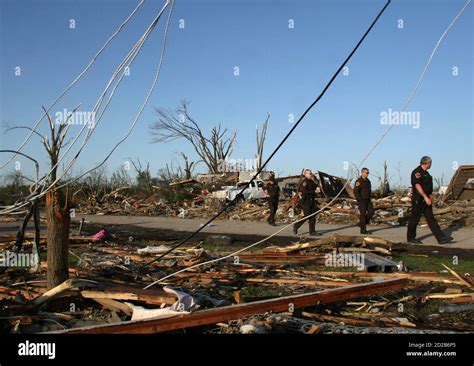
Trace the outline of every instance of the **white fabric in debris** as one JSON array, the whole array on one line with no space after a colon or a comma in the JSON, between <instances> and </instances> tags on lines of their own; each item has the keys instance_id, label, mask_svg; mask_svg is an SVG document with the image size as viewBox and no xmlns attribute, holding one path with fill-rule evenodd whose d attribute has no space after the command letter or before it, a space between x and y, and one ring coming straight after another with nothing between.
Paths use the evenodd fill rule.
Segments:
<instances>
[{"instance_id":1,"label":"white fabric in debris","mask_svg":"<svg viewBox=\"0 0 474 366\"><path fill-rule=\"evenodd\" d=\"M190 295L182 291L176 290L170 287L164 287L164 291L168 293L172 294L176 296L178 300L172 305L168 307L159 309L147 309L140 306L136 306L132 304L128 304L132 309L132 321L155 319L163 319L173 317L178 315L189 314L192 308L197 305L197 303L194 298Z\"/></svg>"},{"instance_id":2,"label":"white fabric in debris","mask_svg":"<svg viewBox=\"0 0 474 366\"><path fill-rule=\"evenodd\" d=\"M166 285L163 289L166 293L174 294L178 299L171 307L172 310L181 311L188 311L192 310L193 307L197 305L197 303L194 297L182 291L177 290L167 286Z\"/></svg>"},{"instance_id":3,"label":"white fabric in debris","mask_svg":"<svg viewBox=\"0 0 474 366\"><path fill-rule=\"evenodd\" d=\"M163 245L159 245L161 246L148 246L144 248L137 249L137 251L139 254L144 253L160 253L168 251L170 248L170 247Z\"/></svg>"},{"instance_id":4,"label":"white fabric in debris","mask_svg":"<svg viewBox=\"0 0 474 366\"><path fill-rule=\"evenodd\" d=\"M128 303L132 310L133 311L131 320L134 321L154 319L163 319L173 317L178 315L189 314L189 312L183 311L178 311L174 310L170 307L159 309L147 309L140 306L136 306Z\"/></svg>"},{"instance_id":5,"label":"white fabric in debris","mask_svg":"<svg viewBox=\"0 0 474 366\"><path fill-rule=\"evenodd\" d=\"M127 303L132 309L132 321L150 319L161 319L173 317L179 315L188 314L197 308L201 302L206 302L212 304L212 306L220 306L226 302L222 300L217 300L205 295L201 295L201 294L193 296L185 292L166 286L165 285L164 291L168 293L173 294L177 297L177 301L172 305L168 307L159 309L147 309L142 307Z\"/></svg>"}]
</instances>

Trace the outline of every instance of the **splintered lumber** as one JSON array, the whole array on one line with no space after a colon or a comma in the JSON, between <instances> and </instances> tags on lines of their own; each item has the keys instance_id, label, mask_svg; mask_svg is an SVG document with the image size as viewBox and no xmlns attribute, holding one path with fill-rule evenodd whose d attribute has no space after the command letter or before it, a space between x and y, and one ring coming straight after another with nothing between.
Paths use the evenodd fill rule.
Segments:
<instances>
[{"instance_id":1,"label":"splintered lumber","mask_svg":"<svg viewBox=\"0 0 474 366\"><path fill-rule=\"evenodd\" d=\"M333 244L348 243L355 245L364 245L362 244L378 245L390 247L393 243L387 240L381 238L369 236L357 236L337 234L330 235L332 236L319 239L313 240L303 243L282 247L277 247L273 246L263 250L264 253L274 252L279 253L290 253L308 249L315 248L325 245Z\"/></svg>"},{"instance_id":2,"label":"splintered lumber","mask_svg":"<svg viewBox=\"0 0 474 366\"><path fill-rule=\"evenodd\" d=\"M84 280L80 279L68 279L59 285L49 290L32 301L35 306L38 306L53 299L58 295L67 290L70 290L76 288L83 287L92 286L96 285L95 281Z\"/></svg>"},{"instance_id":3,"label":"splintered lumber","mask_svg":"<svg viewBox=\"0 0 474 366\"><path fill-rule=\"evenodd\" d=\"M405 278L409 279L413 281L426 282L437 282L453 284L463 284L460 280L451 278L447 276L439 274L435 272L426 272L382 273L358 272L327 271L302 271L301 273L313 275L317 275L343 277L373 278Z\"/></svg>"},{"instance_id":4,"label":"splintered lumber","mask_svg":"<svg viewBox=\"0 0 474 366\"><path fill-rule=\"evenodd\" d=\"M315 324L312 324L310 328L306 333L307 334L318 334L320 332L321 328L321 327Z\"/></svg>"},{"instance_id":5,"label":"splintered lumber","mask_svg":"<svg viewBox=\"0 0 474 366\"><path fill-rule=\"evenodd\" d=\"M380 325L392 327L416 327L416 325L404 319L400 318L396 318L380 317L373 319L347 318L347 317L327 315L323 314L315 314L306 312L302 312L303 316L314 319L319 321L330 322L342 323L353 326L372 327L378 326Z\"/></svg>"},{"instance_id":6,"label":"splintered lumber","mask_svg":"<svg viewBox=\"0 0 474 366\"><path fill-rule=\"evenodd\" d=\"M375 319L356 319L337 316L333 316L320 314L316 314L307 312L300 313L305 317L306 317L320 321L326 322L326 321L339 323L342 322L345 324L355 326L377 326L377 323Z\"/></svg>"},{"instance_id":7,"label":"splintered lumber","mask_svg":"<svg viewBox=\"0 0 474 366\"><path fill-rule=\"evenodd\" d=\"M263 253L269 252L288 253L318 247L325 245L332 244L340 242L345 242L349 238L355 238L345 235L332 234L334 235L327 237L319 239L312 240L304 243L289 245L291 246L279 247L274 247L276 246L269 247L263 250ZM360 243L362 243L362 237L360 237Z\"/></svg>"},{"instance_id":8,"label":"splintered lumber","mask_svg":"<svg viewBox=\"0 0 474 366\"><path fill-rule=\"evenodd\" d=\"M365 237L363 236L356 236L339 234L335 233L330 237L332 238L334 243L343 243L362 244L363 242Z\"/></svg>"},{"instance_id":9,"label":"splintered lumber","mask_svg":"<svg viewBox=\"0 0 474 366\"><path fill-rule=\"evenodd\" d=\"M282 284L301 285L310 286L333 287L341 287L354 285L352 283L337 281L325 281L302 279L275 278L248 278L243 280L252 283L265 283Z\"/></svg>"},{"instance_id":10,"label":"splintered lumber","mask_svg":"<svg viewBox=\"0 0 474 366\"><path fill-rule=\"evenodd\" d=\"M470 293L452 294L441 293L437 294L432 294L428 295L423 299L453 299L457 298L468 299L471 301L474 301L474 293Z\"/></svg>"},{"instance_id":11,"label":"splintered lumber","mask_svg":"<svg viewBox=\"0 0 474 366\"><path fill-rule=\"evenodd\" d=\"M390 246L393 244L392 242L378 237L369 236L363 238L363 242L366 244L379 245L383 245Z\"/></svg>"},{"instance_id":12,"label":"splintered lumber","mask_svg":"<svg viewBox=\"0 0 474 366\"><path fill-rule=\"evenodd\" d=\"M169 319L138 321L128 321L115 324L83 327L61 331L49 332L50 333L102 333L106 334L117 333L139 333L143 334L158 333L186 328L206 325L238 319L244 316L264 313L269 311L280 312L290 309L303 308L319 304L332 303L398 291L405 287L408 283L408 279L392 279L384 281L373 282L340 288L278 298L199 311L185 315L179 315Z\"/></svg>"},{"instance_id":13,"label":"splintered lumber","mask_svg":"<svg viewBox=\"0 0 474 366\"><path fill-rule=\"evenodd\" d=\"M450 273L465 285L470 288L474 287L473 286L472 284L467 281L460 275L455 271L447 266L443 264L442 264Z\"/></svg>"},{"instance_id":14,"label":"splintered lumber","mask_svg":"<svg viewBox=\"0 0 474 366\"><path fill-rule=\"evenodd\" d=\"M150 304L158 305L164 303L170 305L176 302L177 298L175 295L167 293L165 291L153 289L146 289L128 286L115 286L111 287L107 287L99 289L85 290L81 291L82 298L91 298L95 300L100 299L123 300L128 300L144 302Z\"/></svg>"},{"instance_id":15,"label":"splintered lumber","mask_svg":"<svg viewBox=\"0 0 474 366\"><path fill-rule=\"evenodd\" d=\"M326 257L322 254L291 254L274 252L264 252L266 253L250 254L242 254L242 253L238 255L239 261L243 262L266 263L282 264L293 263L303 263L305 262L324 263Z\"/></svg>"}]
</instances>

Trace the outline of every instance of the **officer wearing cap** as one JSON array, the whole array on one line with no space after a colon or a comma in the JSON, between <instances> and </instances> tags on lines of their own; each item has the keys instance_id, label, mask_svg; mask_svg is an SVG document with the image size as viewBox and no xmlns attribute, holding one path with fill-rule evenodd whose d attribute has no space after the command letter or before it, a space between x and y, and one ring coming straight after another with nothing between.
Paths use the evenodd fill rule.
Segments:
<instances>
[{"instance_id":1,"label":"officer wearing cap","mask_svg":"<svg viewBox=\"0 0 474 366\"><path fill-rule=\"evenodd\" d=\"M302 181L298 189L301 196L301 206L303 210L304 216L306 217L316 212L318 208L318 206L315 200L316 195L316 191L318 187L316 183L313 178L314 177L312 172L309 168L304 171L305 178ZM312 216L294 224L293 228L293 232L296 236L298 230L303 224L307 219L309 223L309 234L313 236L320 235L322 234L316 232L315 228L316 220L315 215Z\"/></svg>"},{"instance_id":2,"label":"officer wearing cap","mask_svg":"<svg viewBox=\"0 0 474 366\"><path fill-rule=\"evenodd\" d=\"M423 156L421 159L420 164L411 174L412 196L412 209L407 228L407 242L414 244L421 244L422 242L416 238L416 228L422 215L424 216L429 227L439 244L449 243L452 238L445 236L435 219L433 213L432 202L430 196L433 191L433 180L428 171L431 167L432 163L432 159L428 156Z\"/></svg>"},{"instance_id":3,"label":"officer wearing cap","mask_svg":"<svg viewBox=\"0 0 474 366\"><path fill-rule=\"evenodd\" d=\"M374 214L374 210L373 205L371 201L371 183L368 178L369 172L368 168L363 167L361 171L361 176L356 180L353 191L355 196L358 203L359 210L360 216L359 220L360 234L371 234L371 232L367 231L366 228L367 223L370 221Z\"/></svg>"}]
</instances>

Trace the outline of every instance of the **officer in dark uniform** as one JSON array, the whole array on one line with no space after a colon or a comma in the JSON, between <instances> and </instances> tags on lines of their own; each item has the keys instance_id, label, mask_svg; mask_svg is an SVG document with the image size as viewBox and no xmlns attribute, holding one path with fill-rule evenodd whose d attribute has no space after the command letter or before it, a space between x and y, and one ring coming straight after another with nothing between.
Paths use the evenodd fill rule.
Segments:
<instances>
[{"instance_id":1,"label":"officer in dark uniform","mask_svg":"<svg viewBox=\"0 0 474 366\"><path fill-rule=\"evenodd\" d=\"M275 221L275 215L278 208L280 189L278 185L274 180L274 178L271 178L267 180L267 182L266 191L268 203L270 211L270 213L267 221L270 225L275 226L276 226Z\"/></svg>"},{"instance_id":2,"label":"officer in dark uniform","mask_svg":"<svg viewBox=\"0 0 474 366\"><path fill-rule=\"evenodd\" d=\"M305 178L302 181L299 187L299 193L301 194L301 198L300 203L305 217L312 214L318 210L318 206L315 200L316 194L317 185L313 178L313 174L310 169L306 169L304 173ZM303 225L304 221L309 220L309 234L314 236L322 234L318 234L315 229L316 219L314 214L313 216L301 221L294 224L293 229L293 233L296 235L299 228Z\"/></svg>"},{"instance_id":3,"label":"officer in dark uniform","mask_svg":"<svg viewBox=\"0 0 474 366\"><path fill-rule=\"evenodd\" d=\"M374 214L374 210L373 205L371 201L371 183L368 178L369 172L368 168L363 167L361 171L361 175L356 181L354 187L354 192L358 205L360 214L359 225L361 234L371 234L371 232L367 231L366 228L367 223L370 221Z\"/></svg>"},{"instance_id":4,"label":"officer in dark uniform","mask_svg":"<svg viewBox=\"0 0 474 366\"><path fill-rule=\"evenodd\" d=\"M409 219L407 231L407 240L409 243L418 244L422 243L420 240L416 239L416 228L422 215L424 215L430 229L440 244L450 243L451 238L445 236L435 219L433 214L432 203L430 197L433 191L433 181L431 176L427 170L431 168L432 162L431 157L425 156L421 159L420 164L411 174L412 196L412 211Z\"/></svg>"}]
</instances>

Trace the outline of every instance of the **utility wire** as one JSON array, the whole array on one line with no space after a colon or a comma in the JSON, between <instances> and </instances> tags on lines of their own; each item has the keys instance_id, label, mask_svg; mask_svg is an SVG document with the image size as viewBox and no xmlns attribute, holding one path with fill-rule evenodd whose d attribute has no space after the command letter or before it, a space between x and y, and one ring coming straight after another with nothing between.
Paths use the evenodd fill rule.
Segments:
<instances>
[{"instance_id":1,"label":"utility wire","mask_svg":"<svg viewBox=\"0 0 474 366\"><path fill-rule=\"evenodd\" d=\"M141 0L139 4L135 8L132 12L121 24L113 34L109 37L105 43L93 57L89 63L76 77L54 100L51 105L47 108L45 112L41 117L35 124L31 130L29 134L23 142L15 152L0 168L1 169L5 167L17 154L17 152L21 151L26 144L30 139L33 133L37 132L36 129L37 127L47 114L68 91L69 91L90 68L101 54L107 47L109 44L118 34L132 18L142 5L145 0Z\"/></svg>"}]
</instances>

